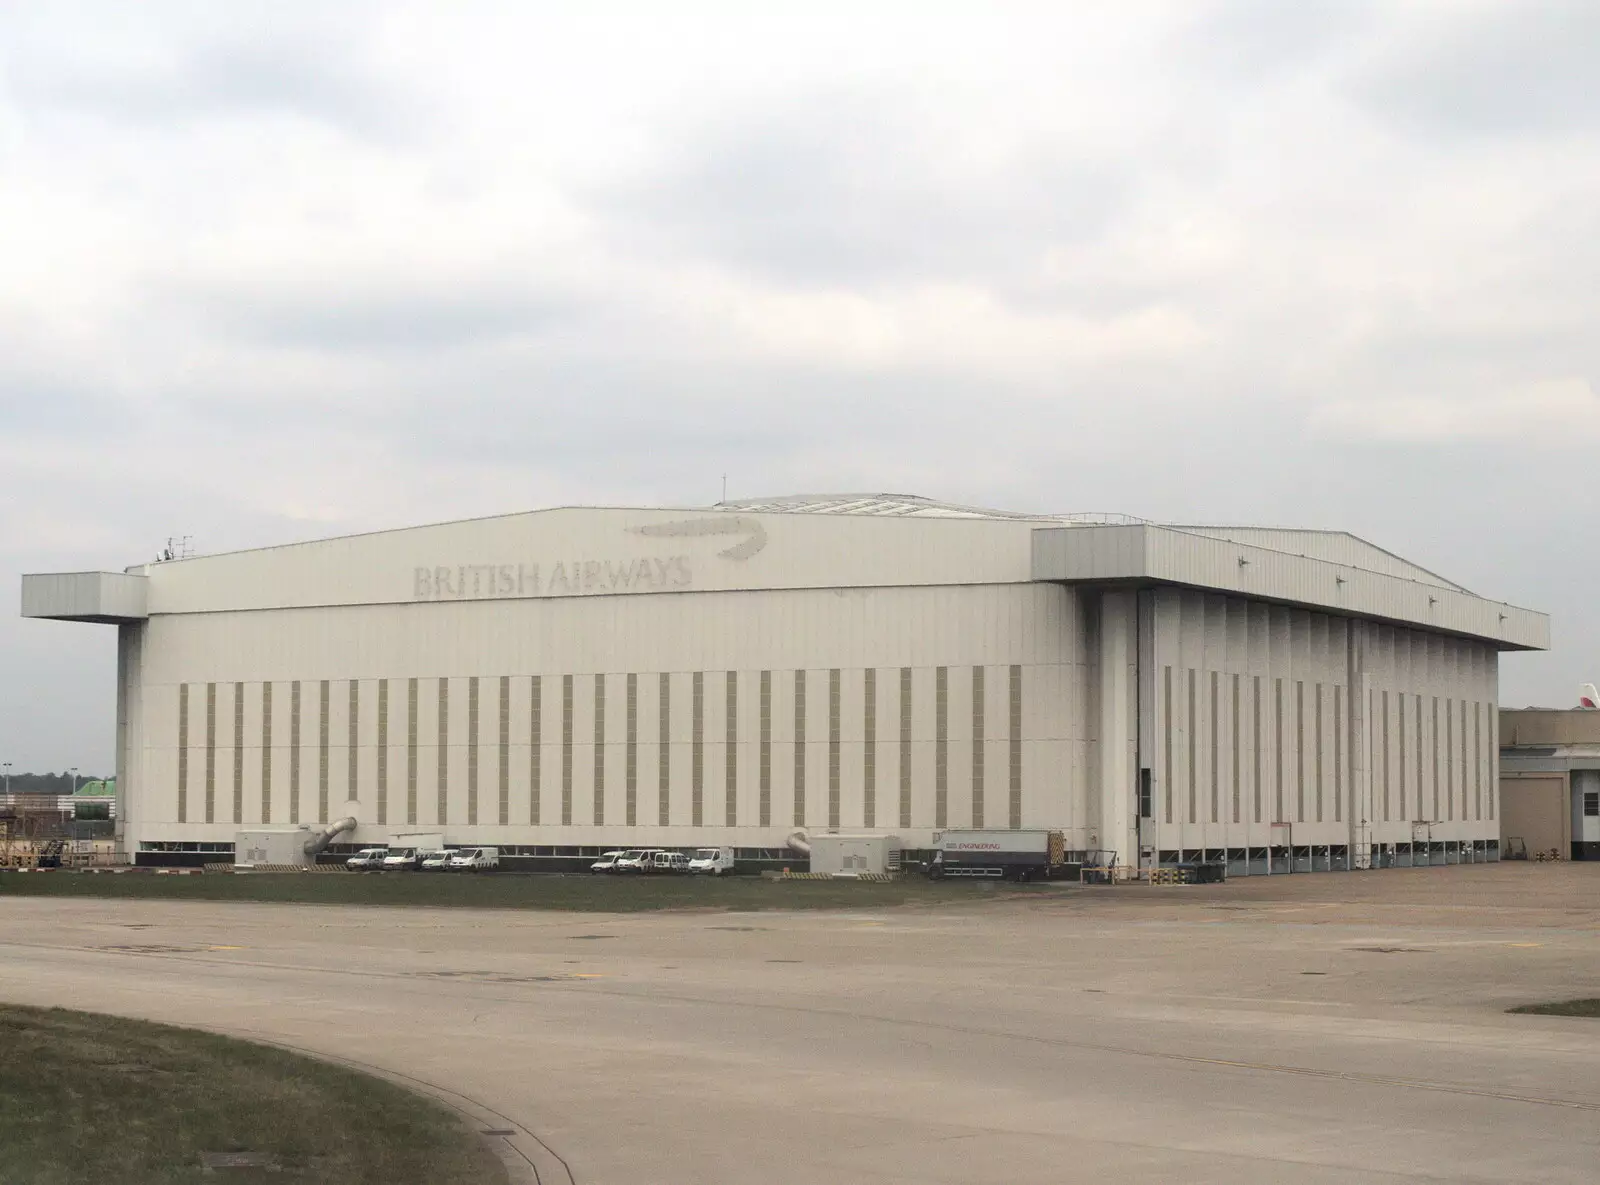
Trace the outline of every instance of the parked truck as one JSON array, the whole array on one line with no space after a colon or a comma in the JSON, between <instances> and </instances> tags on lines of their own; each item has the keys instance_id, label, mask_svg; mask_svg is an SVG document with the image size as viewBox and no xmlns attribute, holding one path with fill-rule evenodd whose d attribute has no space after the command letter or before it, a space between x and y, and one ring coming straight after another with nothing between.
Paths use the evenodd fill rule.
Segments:
<instances>
[{"instance_id":1,"label":"parked truck","mask_svg":"<svg viewBox=\"0 0 1600 1185\"><path fill-rule=\"evenodd\" d=\"M928 867L930 878L959 877L1010 879L1019 881L1040 880L1065 875L1067 871L1063 832L1056 830L973 830L941 830L933 834L933 855Z\"/></svg>"},{"instance_id":2,"label":"parked truck","mask_svg":"<svg viewBox=\"0 0 1600 1185\"><path fill-rule=\"evenodd\" d=\"M733 874L736 867L735 850L730 846L697 849L688 864L688 871L693 874L720 876Z\"/></svg>"}]
</instances>

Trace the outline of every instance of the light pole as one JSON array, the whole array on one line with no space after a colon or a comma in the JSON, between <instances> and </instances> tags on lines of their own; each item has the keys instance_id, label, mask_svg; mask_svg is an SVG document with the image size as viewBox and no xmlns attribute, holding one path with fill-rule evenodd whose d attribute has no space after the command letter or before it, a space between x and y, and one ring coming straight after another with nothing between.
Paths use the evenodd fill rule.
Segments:
<instances>
[{"instance_id":1,"label":"light pole","mask_svg":"<svg viewBox=\"0 0 1600 1185\"><path fill-rule=\"evenodd\" d=\"M12 766L12 762L7 761L0 764L3 768L4 774L5 793L8 797L10 793L9 786L9 771Z\"/></svg>"},{"instance_id":2,"label":"light pole","mask_svg":"<svg viewBox=\"0 0 1600 1185\"><path fill-rule=\"evenodd\" d=\"M69 771L71 775L71 794L75 795L77 788L77 779L78 767L71 767Z\"/></svg>"}]
</instances>

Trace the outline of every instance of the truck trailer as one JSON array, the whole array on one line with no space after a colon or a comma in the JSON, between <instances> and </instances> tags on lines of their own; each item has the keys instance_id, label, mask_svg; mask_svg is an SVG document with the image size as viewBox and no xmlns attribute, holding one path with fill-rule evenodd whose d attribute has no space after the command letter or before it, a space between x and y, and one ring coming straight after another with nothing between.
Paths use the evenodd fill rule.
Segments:
<instances>
[{"instance_id":1,"label":"truck trailer","mask_svg":"<svg viewBox=\"0 0 1600 1185\"><path fill-rule=\"evenodd\" d=\"M1049 879L1067 874L1069 870L1065 860L1064 833L1058 830L972 830L940 830L933 833L933 856L928 868L929 878L960 877L1007 879L1022 881Z\"/></svg>"}]
</instances>

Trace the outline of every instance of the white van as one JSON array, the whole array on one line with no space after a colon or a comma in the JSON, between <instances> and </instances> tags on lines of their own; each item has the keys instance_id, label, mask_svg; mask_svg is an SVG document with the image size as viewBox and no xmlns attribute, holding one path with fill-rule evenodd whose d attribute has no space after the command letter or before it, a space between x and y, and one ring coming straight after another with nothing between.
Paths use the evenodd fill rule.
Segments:
<instances>
[{"instance_id":1,"label":"white van","mask_svg":"<svg viewBox=\"0 0 1600 1185\"><path fill-rule=\"evenodd\" d=\"M617 859L613 870L618 873L640 873L644 871L647 861L652 857L652 850L642 849L634 849L623 852Z\"/></svg>"},{"instance_id":2,"label":"white van","mask_svg":"<svg viewBox=\"0 0 1600 1185\"><path fill-rule=\"evenodd\" d=\"M652 873L684 873L688 871L688 857L682 852L661 850L651 854L650 861L645 867L644 871Z\"/></svg>"},{"instance_id":3,"label":"white van","mask_svg":"<svg viewBox=\"0 0 1600 1185\"><path fill-rule=\"evenodd\" d=\"M618 871L618 861L629 854L623 850L611 850L603 853L600 859L590 865L590 873L612 873Z\"/></svg>"},{"instance_id":4,"label":"white van","mask_svg":"<svg viewBox=\"0 0 1600 1185\"><path fill-rule=\"evenodd\" d=\"M453 852L443 849L434 850L421 852L420 871L442 871L448 869Z\"/></svg>"},{"instance_id":5,"label":"white van","mask_svg":"<svg viewBox=\"0 0 1600 1185\"><path fill-rule=\"evenodd\" d=\"M452 871L484 871L496 869L498 865L498 849L494 847L475 847L458 849L451 858L449 866Z\"/></svg>"},{"instance_id":6,"label":"white van","mask_svg":"<svg viewBox=\"0 0 1600 1185\"><path fill-rule=\"evenodd\" d=\"M389 851L386 847L363 848L346 860L346 868L353 870L376 871L381 869Z\"/></svg>"},{"instance_id":7,"label":"white van","mask_svg":"<svg viewBox=\"0 0 1600 1185\"><path fill-rule=\"evenodd\" d=\"M381 864L384 871L414 871L420 867L422 854L418 849L410 847L389 848Z\"/></svg>"},{"instance_id":8,"label":"white van","mask_svg":"<svg viewBox=\"0 0 1600 1185\"><path fill-rule=\"evenodd\" d=\"M689 873L717 876L733 873L735 868L734 848L730 847L698 848L687 864Z\"/></svg>"}]
</instances>

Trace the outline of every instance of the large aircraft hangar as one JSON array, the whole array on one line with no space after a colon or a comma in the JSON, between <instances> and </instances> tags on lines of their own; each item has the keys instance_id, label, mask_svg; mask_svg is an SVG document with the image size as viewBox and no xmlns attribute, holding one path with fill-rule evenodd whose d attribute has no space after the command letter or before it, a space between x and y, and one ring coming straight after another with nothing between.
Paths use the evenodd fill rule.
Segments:
<instances>
[{"instance_id":1,"label":"large aircraft hangar","mask_svg":"<svg viewBox=\"0 0 1600 1185\"><path fill-rule=\"evenodd\" d=\"M357 819L351 843L381 845L400 832L441 832L449 844L497 845L506 856L573 856L606 847L780 848L795 829L895 835L907 849L929 848L935 831L968 827L1062 829L1073 851L1114 852L1119 865L1224 858L1235 874L1497 859L1498 655L1548 646L1546 616L1485 598L1349 533L1159 524L1117 516L1041 516L984 510L895 495L831 495L738 501L701 509L559 508L91 572L24 576L24 616L114 624L118 633L117 781L123 844L141 863L230 849L239 830Z\"/></svg>"}]
</instances>

